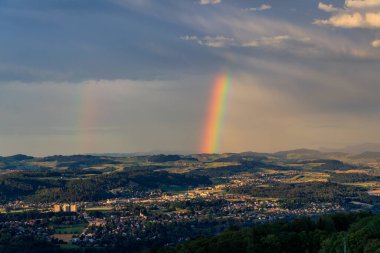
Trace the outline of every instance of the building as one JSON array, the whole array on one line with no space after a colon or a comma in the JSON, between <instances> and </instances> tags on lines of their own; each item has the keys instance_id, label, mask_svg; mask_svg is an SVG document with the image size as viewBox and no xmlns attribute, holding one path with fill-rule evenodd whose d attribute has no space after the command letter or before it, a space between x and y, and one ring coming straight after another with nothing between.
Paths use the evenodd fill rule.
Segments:
<instances>
[{"instance_id":1,"label":"building","mask_svg":"<svg viewBox=\"0 0 380 253\"><path fill-rule=\"evenodd\" d=\"M71 209L69 204L65 204L61 206L63 207L62 208L63 212L71 212Z\"/></svg>"},{"instance_id":2,"label":"building","mask_svg":"<svg viewBox=\"0 0 380 253\"><path fill-rule=\"evenodd\" d=\"M53 212L57 213L62 211L61 206L59 204L55 204L54 206L53 204Z\"/></svg>"},{"instance_id":3,"label":"building","mask_svg":"<svg viewBox=\"0 0 380 253\"><path fill-rule=\"evenodd\" d=\"M78 212L78 210L77 205L73 204L74 205L70 205L70 208L71 212Z\"/></svg>"},{"instance_id":4,"label":"building","mask_svg":"<svg viewBox=\"0 0 380 253\"><path fill-rule=\"evenodd\" d=\"M380 189L374 189L376 190L372 190L368 192L369 195L376 196L380 196Z\"/></svg>"},{"instance_id":5,"label":"building","mask_svg":"<svg viewBox=\"0 0 380 253\"><path fill-rule=\"evenodd\" d=\"M53 212L57 213L62 212L78 212L78 206L74 204L54 204L53 207Z\"/></svg>"}]
</instances>

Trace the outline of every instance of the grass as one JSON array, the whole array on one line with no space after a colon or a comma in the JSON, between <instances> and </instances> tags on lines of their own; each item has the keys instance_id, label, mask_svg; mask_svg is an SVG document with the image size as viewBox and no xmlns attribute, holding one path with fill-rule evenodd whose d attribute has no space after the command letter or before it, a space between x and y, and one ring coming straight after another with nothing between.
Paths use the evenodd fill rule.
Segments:
<instances>
[{"instance_id":1,"label":"grass","mask_svg":"<svg viewBox=\"0 0 380 253\"><path fill-rule=\"evenodd\" d=\"M287 166L292 167L302 167L305 165L303 164L295 164L289 163L291 164L286 164Z\"/></svg>"},{"instance_id":2,"label":"grass","mask_svg":"<svg viewBox=\"0 0 380 253\"><path fill-rule=\"evenodd\" d=\"M69 242L72 238L73 234L54 234L53 237L59 239L57 240L61 240L65 242Z\"/></svg>"},{"instance_id":3,"label":"grass","mask_svg":"<svg viewBox=\"0 0 380 253\"><path fill-rule=\"evenodd\" d=\"M211 169L216 168L228 166L236 166L240 164L241 163L233 162L210 162L212 163L205 164L205 168L207 169Z\"/></svg>"},{"instance_id":4,"label":"grass","mask_svg":"<svg viewBox=\"0 0 380 253\"><path fill-rule=\"evenodd\" d=\"M309 166L315 167L320 166L326 164L324 163L308 163Z\"/></svg>"},{"instance_id":5,"label":"grass","mask_svg":"<svg viewBox=\"0 0 380 253\"><path fill-rule=\"evenodd\" d=\"M82 224L68 225L62 225L56 226L54 227L56 234L78 234L82 232L85 227L87 227L87 223L80 223Z\"/></svg>"},{"instance_id":6,"label":"grass","mask_svg":"<svg viewBox=\"0 0 380 253\"><path fill-rule=\"evenodd\" d=\"M337 170L339 171L334 171L338 174L347 174L358 173L365 174L369 174L367 170L351 170L341 171Z\"/></svg>"},{"instance_id":7,"label":"grass","mask_svg":"<svg viewBox=\"0 0 380 253\"><path fill-rule=\"evenodd\" d=\"M37 211L39 212L46 211L46 209L42 209L28 208L24 208L22 209L11 210L7 213L22 213L24 212ZM6 213L8 212L6 212L4 208L0 208L0 213Z\"/></svg>"},{"instance_id":8,"label":"grass","mask_svg":"<svg viewBox=\"0 0 380 253\"><path fill-rule=\"evenodd\" d=\"M272 186L268 184L260 184L262 185L257 185L258 188L268 188Z\"/></svg>"},{"instance_id":9,"label":"grass","mask_svg":"<svg viewBox=\"0 0 380 253\"><path fill-rule=\"evenodd\" d=\"M265 201L276 201L280 200L280 198L266 197L253 197L254 200Z\"/></svg>"},{"instance_id":10,"label":"grass","mask_svg":"<svg viewBox=\"0 0 380 253\"><path fill-rule=\"evenodd\" d=\"M97 207L89 207L84 210L89 211L93 211L108 212L112 211L113 207L111 206L99 206Z\"/></svg>"},{"instance_id":11,"label":"grass","mask_svg":"<svg viewBox=\"0 0 380 253\"><path fill-rule=\"evenodd\" d=\"M314 182L327 182L329 177L331 177L326 173L309 172L305 172L305 173L298 175L295 176L285 181L285 182L292 183L297 183Z\"/></svg>"},{"instance_id":12,"label":"grass","mask_svg":"<svg viewBox=\"0 0 380 253\"><path fill-rule=\"evenodd\" d=\"M168 168L156 170L157 171L166 171L170 173L182 174L185 173L189 172L195 169L194 167L170 167L172 168Z\"/></svg>"},{"instance_id":13,"label":"grass","mask_svg":"<svg viewBox=\"0 0 380 253\"><path fill-rule=\"evenodd\" d=\"M357 187L369 188L380 187L380 182L378 181L370 181L368 182L364 182L348 183L343 183L344 185L359 186Z\"/></svg>"}]
</instances>

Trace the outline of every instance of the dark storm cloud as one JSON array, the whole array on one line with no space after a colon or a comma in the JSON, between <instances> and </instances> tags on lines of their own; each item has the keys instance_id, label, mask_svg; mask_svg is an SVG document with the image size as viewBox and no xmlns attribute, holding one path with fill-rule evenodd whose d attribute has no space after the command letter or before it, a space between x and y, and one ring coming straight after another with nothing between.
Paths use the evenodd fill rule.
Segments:
<instances>
[{"instance_id":1,"label":"dark storm cloud","mask_svg":"<svg viewBox=\"0 0 380 253\"><path fill-rule=\"evenodd\" d=\"M232 0L210 1L180 0L7 0L0 3L0 153L36 153L127 152L158 150L175 150L196 152L201 142L204 120L214 76L224 71L231 75L232 87L226 112L225 132L222 139L222 151L255 150L269 151L286 148L326 146L330 145L380 141L378 136L380 100L378 78L380 51L374 42L380 40L379 31L375 29L341 29L337 26L315 24L315 20L330 20L337 12L326 12L326 4L342 8L344 1L324 1L321 9L320 2L300 0L290 1L275 0L261 1ZM93 140L91 145L83 144L85 139Z\"/></svg>"}]
</instances>

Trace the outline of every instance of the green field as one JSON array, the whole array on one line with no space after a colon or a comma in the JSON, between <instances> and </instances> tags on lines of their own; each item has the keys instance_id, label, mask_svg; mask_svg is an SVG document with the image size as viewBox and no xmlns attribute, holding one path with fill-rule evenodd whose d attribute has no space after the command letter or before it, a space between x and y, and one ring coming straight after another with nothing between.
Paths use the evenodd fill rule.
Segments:
<instances>
[{"instance_id":1,"label":"green field","mask_svg":"<svg viewBox=\"0 0 380 253\"><path fill-rule=\"evenodd\" d=\"M329 174L316 172L307 172L300 174L293 177L284 181L284 182L293 183L313 182L327 182L329 177L330 177Z\"/></svg>"},{"instance_id":2,"label":"green field","mask_svg":"<svg viewBox=\"0 0 380 253\"><path fill-rule=\"evenodd\" d=\"M105 212L109 212L113 210L113 207L111 206L98 206L94 207L89 207L84 210L89 211L94 211Z\"/></svg>"},{"instance_id":3,"label":"green field","mask_svg":"<svg viewBox=\"0 0 380 253\"><path fill-rule=\"evenodd\" d=\"M83 230L87 225L87 223L80 223L82 224L68 225L63 225L55 226L54 229L56 234L78 234L82 232Z\"/></svg>"},{"instance_id":4,"label":"green field","mask_svg":"<svg viewBox=\"0 0 380 253\"><path fill-rule=\"evenodd\" d=\"M376 181L370 181L368 182L363 182L347 183L343 183L344 185L348 185L361 187L370 189L375 188L376 188L380 187L380 182Z\"/></svg>"},{"instance_id":5,"label":"green field","mask_svg":"<svg viewBox=\"0 0 380 253\"><path fill-rule=\"evenodd\" d=\"M47 211L44 209L40 209L30 208L18 209L14 210L10 210L7 212L4 208L0 208L0 214L7 213L21 213L35 211L40 211L38 212Z\"/></svg>"}]
</instances>

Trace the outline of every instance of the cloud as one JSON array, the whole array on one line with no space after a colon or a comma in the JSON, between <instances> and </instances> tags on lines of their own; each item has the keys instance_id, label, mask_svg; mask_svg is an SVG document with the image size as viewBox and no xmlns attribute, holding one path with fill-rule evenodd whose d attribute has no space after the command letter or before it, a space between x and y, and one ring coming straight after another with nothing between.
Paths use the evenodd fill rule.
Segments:
<instances>
[{"instance_id":1,"label":"cloud","mask_svg":"<svg viewBox=\"0 0 380 253\"><path fill-rule=\"evenodd\" d=\"M377 28L375 29L380 28L380 12L371 12L365 13L355 12L353 13L341 13L337 14L326 20L316 20L315 19L314 24L321 25L328 25L336 27L345 28L372 28L370 29Z\"/></svg>"},{"instance_id":2,"label":"cloud","mask_svg":"<svg viewBox=\"0 0 380 253\"><path fill-rule=\"evenodd\" d=\"M234 38L233 42L226 43L224 47L233 49L238 47L246 49L245 53L251 54L255 50L249 50L249 48L265 49L267 51L296 55L305 58L323 58L327 59L336 58L358 58L362 59L379 57L378 55L368 54L368 43L364 49L358 42L340 34L333 34L329 31L324 31L320 29L312 29L313 27L306 27L301 24L292 23L287 20L250 14L230 7L226 7L215 11L209 12L205 15L196 11L180 17L182 21L196 31L196 35L200 34L217 35L221 34L225 37ZM225 52L220 52L224 55Z\"/></svg>"},{"instance_id":3,"label":"cloud","mask_svg":"<svg viewBox=\"0 0 380 253\"><path fill-rule=\"evenodd\" d=\"M85 80L81 82L47 82L43 83L13 82L0 85L0 116L3 120L0 129L0 154L5 154L21 152L38 155L57 154L119 152L127 152L159 150L163 152L167 150L173 150L177 152L190 150L196 152L200 141L193 136L201 136L201 130L206 98L208 92L207 79L200 76L190 76L180 80L164 81L143 81L123 79L117 80ZM194 97L200 98L199 102L194 104ZM175 138L164 140L174 136Z\"/></svg>"},{"instance_id":4,"label":"cloud","mask_svg":"<svg viewBox=\"0 0 380 253\"><path fill-rule=\"evenodd\" d=\"M255 8L247 8L243 10L250 11L261 11L270 10L272 8L271 5L263 4L259 7Z\"/></svg>"},{"instance_id":5,"label":"cloud","mask_svg":"<svg viewBox=\"0 0 380 253\"><path fill-rule=\"evenodd\" d=\"M378 40L375 40L371 43L374 48L380 48L380 39L376 39Z\"/></svg>"},{"instance_id":6,"label":"cloud","mask_svg":"<svg viewBox=\"0 0 380 253\"><path fill-rule=\"evenodd\" d=\"M342 10L338 8L337 8L330 4L325 4L321 2L320 2L318 6L319 9L324 11L327 12L336 12Z\"/></svg>"},{"instance_id":7,"label":"cloud","mask_svg":"<svg viewBox=\"0 0 380 253\"><path fill-rule=\"evenodd\" d=\"M212 4L212 5L217 4L219 4L223 1L219 0L200 0L199 3L199 4L203 5L207 5Z\"/></svg>"},{"instance_id":8,"label":"cloud","mask_svg":"<svg viewBox=\"0 0 380 253\"><path fill-rule=\"evenodd\" d=\"M179 38L186 41L192 41L197 43L197 44L209 47L213 47L217 48L226 47L232 46L234 42L234 39L232 38L221 36L205 36L200 38L196 36L191 36L186 35Z\"/></svg>"},{"instance_id":9,"label":"cloud","mask_svg":"<svg viewBox=\"0 0 380 253\"><path fill-rule=\"evenodd\" d=\"M380 7L380 0L346 0L345 3L346 8L358 9L369 8Z\"/></svg>"},{"instance_id":10,"label":"cloud","mask_svg":"<svg viewBox=\"0 0 380 253\"><path fill-rule=\"evenodd\" d=\"M307 51L309 50L316 49L318 41L313 42L313 40L309 37L303 36L299 36L288 34L281 34L283 35L267 36L262 36L256 39L247 39L243 37L238 36L234 37L216 36L208 36L200 37L192 35L188 35L180 37L181 40L192 42L202 46L208 47L219 48L260 48L269 51L273 51L280 50L299 55L306 53L311 53ZM358 56L359 52L355 55ZM353 54L351 51L349 54ZM344 53L348 53L347 51Z\"/></svg>"},{"instance_id":11,"label":"cloud","mask_svg":"<svg viewBox=\"0 0 380 253\"><path fill-rule=\"evenodd\" d=\"M36 21L29 18L15 21L16 15L2 15L0 23L8 27L2 37L2 64L0 63L0 80L11 73L12 80L22 75L34 76L35 83L14 84L5 85L0 83L0 153L56 153L117 152L162 150L163 142L166 150L185 150L197 151L202 135L203 120L206 113L214 75L222 69L227 69L231 75L232 84L227 108L222 150L231 151L263 149L269 151L282 148L324 146L335 142L378 141L380 92L377 61L380 57L380 51L371 47L372 39L380 40L370 31L355 31L333 32L329 29L321 29L306 22L303 15L284 15L280 0L276 15L254 15L248 11L242 11L241 1L225 1L221 4L205 6L199 4L199 0L186 1L170 0L123 0L122 9L118 4L106 17L104 12L75 16L70 12L38 13ZM329 16L358 13L362 15L380 10L339 5L340 11L324 13L318 11L311 1L297 0L298 13L317 13ZM40 79L55 79L60 78L55 84L37 85ZM47 20L57 20L57 24L50 22L47 30L39 27ZM88 104L87 125L81 125ZM63 32L61 37L53 37L58 26ZM41 35L46 43L42 44L35 34ZM16 59L24 54L25 60Z\"/></svg>"},{"instance_id":12,"label":"cloud","mask_svg":"<svg viewBox=\"0 0 380 253\"><path fill-rule=\"evenodd\" d=\"M321 10L334 13L330 18L326 19L316 19L313 24L320 25L326 25L336 27L349 29L356 28L376 29L380 28L380 0L346 0L343 9L336 8L331 5L325 4L320 2L318 6Z\"/></svg>"},{"instance_id":13,"label":"cloud","mask_svg":"<svg viewBox=\"0 0 380 253\"><path fill-rule=\"evenodd\" d=\"M166 22L182 26L184 30L191 31L191 33L185 32L181 39L190 41L205 47L199 51L203 57L207 52L207 47L218 47L222 49L217 53L213 50L208 56L220 61L225 58L227 53L237 53L254 54L259 49L265 49L267 53L271 53L292 54L302 58L335 59L349 58L358 59L378 59L379 55L369 51L369 44L361 44L356 40L351 37L336 33L332 33L328 30L324 31L309 24L304 22L297 23L292 19L277 17L273 17L258 15L254 15L229 1L217 8L200 8L199 5L190 4L191 1L174 1L173 10L169 10L161 5L156 1L150 0L154 8L138 8L138 11L142 12L147 15L155 16L159 13L160 19ZM221 40L211 39L220 35L234 40L221 42ZM283 39L281 42L275 43L277 36L283 36L288 35L291 39ZM237 52L229 52L239 47L247 49ZM255 45L259 44L261 46L247 47L248 44ZM268 38L273 38L273 43L270 43ZM208 39L202 37L209 34ZM177 33L174 38L179 38ZM134 0L122 0L128 2ZM192 51L191 56L195 55ZM250 50L254 48L258 49L256 50Z\"/></svg>"},{"instance_id":14,"label":"cloud","mask_svg":"<svg viewBox=\"0 0 380 253\"><path fill-rule=\"evenodd\" d=\"M286 47L286 44L294 42L303 43L305 44L310 43L310 38L306 37L295 37L288 35L281 35L266 37L262 37L258 39L254 40L244 41L240 41L236 38L227 37L221 36L206 36L202 37L185 35L179 38L186 41L191 41L203 46L219 48L232 47L252 47L259 48L257 47L276 48L282 48Z\"/></svg>"},{"instance_id":15,"label":"cloud","mask_svg":"<svg viewBox=\"0 0 380 253\"><path fill-rule=\"evenodd\" d=\"M277 35L279 36L268 37L264 37L257 40L252 40L248 42L245 42L241 44L244 47L260 47L264 46L265 47L272 47L276 48L281 47L287 42L297 42L308 43L310 40L310 38L304 37L305 38L292 37L288 35Z\"/></svg>"}]
</instances>

